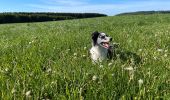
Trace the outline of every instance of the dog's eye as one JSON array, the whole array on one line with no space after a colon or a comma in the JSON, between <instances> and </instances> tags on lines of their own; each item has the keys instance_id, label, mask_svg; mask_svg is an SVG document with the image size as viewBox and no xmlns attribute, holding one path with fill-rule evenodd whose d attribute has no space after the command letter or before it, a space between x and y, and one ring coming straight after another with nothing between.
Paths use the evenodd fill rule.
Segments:
<instances>
[{"instance_id":1,"label":"dog's eye","mask_svg":"<svg viewBox=\"0 0 170 100\"><path fill-rule=\"evenodd\" d=\"M104 39L105 37L106 36L101 36L101 39Z\"/></svg>"}]
</instances>

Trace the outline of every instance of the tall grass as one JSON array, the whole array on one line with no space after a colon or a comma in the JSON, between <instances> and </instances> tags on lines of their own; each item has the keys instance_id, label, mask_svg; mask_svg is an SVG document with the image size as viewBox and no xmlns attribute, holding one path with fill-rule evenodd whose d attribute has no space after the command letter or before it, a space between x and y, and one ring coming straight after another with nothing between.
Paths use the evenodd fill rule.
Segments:
<instances>
[{"instance_id":1,"label":"tall grass","mask_svg":"<svg viewBox=\"0 0 170 100\"><path fill-rule=\"evenodd\" d=\"M131 99L170 99L170 22L170 15L152 15L142 16L121 16L96 18L55 22L37 23L13 24L5 24L0 25L0 93L0 98L4 100L8 100L12 99L16 100L21 99L42 99L65 100L74 100L81 99L93 100ZM89 55L89 50L91 46L91 33L97 30L106 33L113 37L114 42L116 42L120 44L118 49L122 51L130 51L140 56L141 62L136 64L132 61L135 59L129 59L125 61L120 60L118 55L118 59L111 61L104 61L103 63L94 65L91 61Z\"/></svg>"}]
</instances>

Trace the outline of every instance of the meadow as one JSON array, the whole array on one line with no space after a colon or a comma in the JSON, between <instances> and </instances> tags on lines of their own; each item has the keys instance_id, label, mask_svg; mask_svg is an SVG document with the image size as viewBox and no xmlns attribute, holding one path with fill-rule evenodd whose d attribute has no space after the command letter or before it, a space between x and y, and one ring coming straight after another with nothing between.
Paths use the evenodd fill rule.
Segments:
<instances>
[{"instance_id":1,"label":"meadow","mask_svg":"<svg viewBox=\"0 0 170 100\"><path fill-rule=\"evenodd\" d=\"M166 14L156 14L152 15L138 15L118 16L72 20L48 22L33 23L1 24L0 27L0 100L21 100L25 99L30 100L34 99L39 100L45 99L56 100L115 100L119 99L124 100L128 100L132 99L137 100L170 99L170 15ZM97 30L100 32L104 32L110 35L115 43L119 43L118 51L125 52L133 52L141 58L140 62L135 63L136 58L128 58L126 61L119 58L120 54L117 54L117 59L109 61L104 61L98 64L93 64L90 58L89 50L91 47L91 33Z\"/></svg>"}]
</instances>

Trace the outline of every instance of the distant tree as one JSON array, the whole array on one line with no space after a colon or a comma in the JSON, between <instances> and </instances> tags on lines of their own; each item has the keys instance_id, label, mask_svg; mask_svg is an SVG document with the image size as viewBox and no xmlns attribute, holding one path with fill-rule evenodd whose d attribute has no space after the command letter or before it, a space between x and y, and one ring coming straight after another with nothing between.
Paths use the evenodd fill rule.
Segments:
<instances>
[{"instance_id":1,"label":"distant tree","mask_svg":"<svg viewBox=\"0 0 170 100\"><path fill-rule=\"evenodd\" d=\"M100 17L107 16L107 15L95 13L45 13L41 12L43 13L39 13L33 12L35 13L18 12L19 13L13 12L15 13L0 13L0 23L16 23L21 22L19 23L24 22L37 22L50 21L65 20L70 19L85 18Z\"/></svg>"}]
</instances>

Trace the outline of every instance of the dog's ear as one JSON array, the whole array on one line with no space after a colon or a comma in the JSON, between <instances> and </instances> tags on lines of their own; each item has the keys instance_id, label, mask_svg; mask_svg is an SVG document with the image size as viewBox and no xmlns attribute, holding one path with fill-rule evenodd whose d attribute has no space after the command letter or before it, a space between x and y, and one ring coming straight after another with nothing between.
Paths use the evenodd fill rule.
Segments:
<instances>
[{"instance_id":1,"label":"dog's ear","mask_svg":"<svg viewBox=\"0 0 170 100\"><path fill-rule=\"evenodd\" d=\"M100 33L97 31L93 32L92 35L93 45L96 45L97 41L97 39Z\"/></svg>"}]
</instances>

